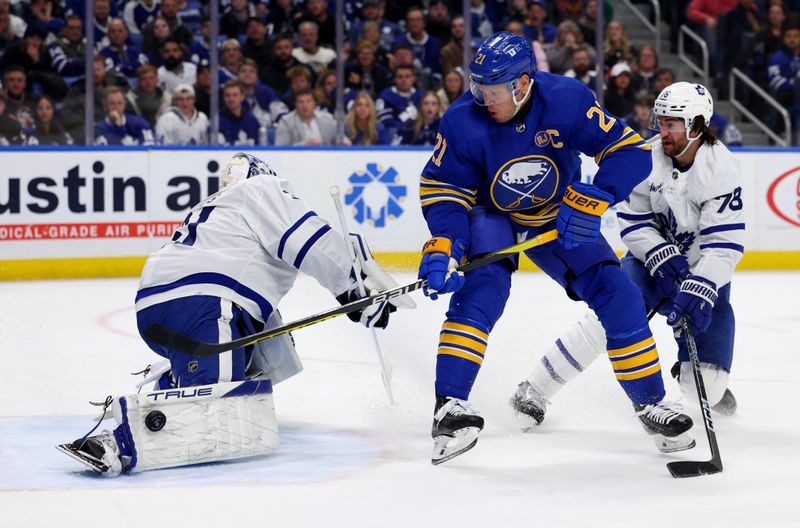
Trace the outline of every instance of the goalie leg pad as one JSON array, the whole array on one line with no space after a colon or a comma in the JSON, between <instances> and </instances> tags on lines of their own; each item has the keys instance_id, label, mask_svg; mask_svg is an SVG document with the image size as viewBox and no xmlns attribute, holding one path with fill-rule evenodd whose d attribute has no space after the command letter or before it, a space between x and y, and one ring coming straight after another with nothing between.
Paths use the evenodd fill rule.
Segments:
<instances>
[{"instance_id":1,"label":"goalie leg pad","mask_svg":"<svg viewBox=\"0 0 800 528\"><path fill-rule=\"evenodd\" d=\"M270 380L251 380L146 392L116 398L113 405L113 415L120 425L113 431L126 472L174 467L260 455L276 450L280 442Z\"/></svg>"}]
</instances>

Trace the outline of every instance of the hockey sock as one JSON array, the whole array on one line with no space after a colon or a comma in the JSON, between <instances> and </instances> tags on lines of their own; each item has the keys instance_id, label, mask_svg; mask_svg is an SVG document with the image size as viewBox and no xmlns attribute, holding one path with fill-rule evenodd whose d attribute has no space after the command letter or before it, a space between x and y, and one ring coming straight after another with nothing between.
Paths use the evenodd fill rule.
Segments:
<instances>
[{"instance_id":1,"label":"hockey sock","mask_svg":"<svg viewBox=\"0 0 800 528\"><path fill-rule=\"evenodd\" d=\"M441 331L437 357L435 390L437 395L450 396L464 400L467 400L483 360L488 338L488 329L481 328L473 321L448 319L444 323Z\"/></svg>"},{"instance_id":2,"label":"hockey sock","mask_svg":"<svg viewBox=\"0 0 800 528\"><path fill-rule=\"evenodd\" d=\"M634 405L645 405L660 402L664 397L665 391L660 371L660 364L655 342L649 327L645 327L625 337L607 337L608 354L615 374L620 384Z\"/></svg>"},{"instance_id":3,"label":"hockey sock","mask_svg":"<svg viewBox=\"0 0 800 528\"><path fill-rule=\"evenodd\" d=\"M593 313L588 312L579 322L554 342L534 368L527 378L529 382L544 398L549 400L568 382L590 365L605 349L605 333L602 326Z\"/></svg>"}]
</instances>

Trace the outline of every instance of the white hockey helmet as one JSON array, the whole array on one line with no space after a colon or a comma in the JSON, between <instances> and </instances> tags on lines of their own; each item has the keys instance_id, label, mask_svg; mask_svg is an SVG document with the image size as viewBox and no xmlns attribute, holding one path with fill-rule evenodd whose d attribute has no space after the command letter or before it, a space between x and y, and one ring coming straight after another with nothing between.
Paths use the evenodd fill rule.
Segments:
<instances>
[{"instance_id":1,"label":"white hockey helmet","mask_svg":"<svg viewBox=\"0 0 800 528\"><path fill-rule=\"evenodd\" d=\"M653 121L656 126L658 117L671 117L683 119L685 125L687 137L693 126L696 117L702 116L707 127L713 114L713 100L707 88L700 84L685 82L676 82L664 88L655 100L653 111Z\"/></svg>"},{"instance_id":2,"label":"white hockey helmet","mask_svg":"<svg viewBox=\"0 0 800 528\"><path fill-rule=\"evenodd\" d=\"M274 170L263 161L256 157L242 152L239 152L232 157L224 167L220 176L221 180L221 187L225 187L257 175L266 175L277 176Z\"/></svg>"}]
</instances>

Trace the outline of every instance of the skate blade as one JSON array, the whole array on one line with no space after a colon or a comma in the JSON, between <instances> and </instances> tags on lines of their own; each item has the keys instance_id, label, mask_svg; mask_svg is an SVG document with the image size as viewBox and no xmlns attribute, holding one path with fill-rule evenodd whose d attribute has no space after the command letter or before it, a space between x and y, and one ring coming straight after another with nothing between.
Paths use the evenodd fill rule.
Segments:
<instances>
[{"instance_id":1,"label":"skate blade","mask_svg":"<svg viewBox=\"0 0 800 528\"><path fill-rule=\"evenodd\" d=\"M106 473L109 469L107 465L93 458L84 455L76 451L72 446L72 444L60 444L55 447L56 449L62 452L75 460L88 467L95 472L101 474Z\"/></svg>"},{"instance_id":2,"label":"skate blade","mask_svg":"<svg viewBox=\"0 0 800 528\"><path fill-rule=\"evenodd\" d=\"M691 449L695 447L696 445L695 439L686 432L675 437L668 437L661 435L653 435L652 437L657 448L662 453L672 453Z\"/></svg>"},{"instance_id":3,"label":"skate blade","mask_svg":"<svg viewBox=\"0 0 800 528\"><path fill-rule=\"evenodd\" d=\"M518 412L515 411L515 419L517 426L521 432L526 433L531 433L535 431L541 423L532 417L524 413Z\"/></svg>"},{"instance_id":4,"label":"skate blade","mask_svg":"<svg viewBox=\"0 0 800 528\"><path fill-rule=\"evenodd\" d=\"M433 465L438 465L464 453L472 448L476 445L478 436L480 429L476 427L468 427L455 431L452 436L438 436L434 438L434 449L431 461Z\"/></svg>"}]
</instances>

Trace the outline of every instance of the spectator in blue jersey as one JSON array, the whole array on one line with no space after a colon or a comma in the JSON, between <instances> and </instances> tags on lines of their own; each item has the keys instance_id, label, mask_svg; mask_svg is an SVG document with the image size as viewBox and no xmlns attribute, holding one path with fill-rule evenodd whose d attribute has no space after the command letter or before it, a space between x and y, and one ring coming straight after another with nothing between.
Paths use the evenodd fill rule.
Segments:
<instances>
[{"instance_id":1,"label":"spectator in blue jersey","mask_svg":"<svg viewBox=\"0 0 800 528\"><path fill-rule=\"evenodd\" d=\"M222 85L237 78L239 69L243 62L244 58L239 41L235 39L228 39L223 44L219 67L219 83Z\"/></svg>"},{"instance_id":2,"label":"spectator in blue jersey","mask_svg":"<svg viewBox=\"0 0 800 528\"><path fill-rule=\"evenodd\" d=\"M185 84L192 85L196 82L197 66L193 63L184 60L184 49L177 40L169 38L163 45L160 52L163 65L159 67L157 72L161 88L174 95L177 86Z\"/></svg>"},{"instance_id":3,"label":"spectator in blue jersey","mask_svg":"<svg viewBox=\"0 0 800 528\"><path fill-rule=\"evenodd\" d=\"M94 37L94 41L96 45L103 45L107 32L109 23L112 17L112 8L109 0L94 0L94 15L95 17L93 25Z\"/></svg>"},{"instance_id":4,"label":"spectator in blue jersey","mask_svg":"<svg viewBox=\"0 0 800 528\"><path fill-rule=\"evenodd\" d=\"M412 125L401 129L396 136L395 143L405 145L435 145L441 117L442 113L442 107L438 96L432 91L426 91L420 101L417 116Z\"/></svg>"},{"instance_id":5,"label":"spectator in blue jersey","mask_svg":"<svg viewBox=\"0 0 800 528\"><path fill-rule=\"evenodd\" d=\"M114 69L126 77L131 78L135 76L139 67L148 63L148 59L142 52L139 47L128 43L128 32L123 21L117 18L110 21L108 25L107 38L107 44L100 49L100 54L106 58L106 69Z\"/></svg>"},{"instance_id":6,"label":"spectator in blue jersey","mask_svg":"<svg viewBox=\"0 0 800 528\"><path fill-rule=\"evenodd\" d=\"M487 3L482 0L471 0L470 19L472 35L482 40L491 35L498 28L498 20L493 5Z\"/></svg>"},{"instance_id":7,"label":"spectator in blue jersey","mask_svg":"<svg viewBox=\"0 0 800 528\"><path fill-rule=\"evenodd\" d=\"M348 38L351 44L355 45L358 41L363 28L363 24L369 21L373 21L379 24L381 39L381 45L387 49L391 49L395 41L402 33L401 29L396 23L383 19L385 4L382 0L363 0L361 10L362 20L358 20L353 23L349 31Z\"/></svg>"},{"instance_id":8,"label":"spectator in blue jersey","mask_svg":"<svg viewBox=\"0 0 800 528\"><path fill-rule=\"evenodd\" d=\"M219 114L219 143L225 145L257 145L259 136L259 123L251 111L246 107L244 89L241 82L237 80L232 80L225 83L223 90L223 108Z\"/></svg>"},{"instance_id":9,"label":"spectator in blue jersey","mask_svg":"<svg viewBox=\"0 0 800 528\"><path fill-rule=\"evenodd\" d=\"M370 94L366 92L360 92L355 98L353 104L347 114L345 120L345 136L342 141L346 145L384 145L389 144L391 140L382 124L378 122L374 102Z\"/></svg>"},{"instance_id":10,"label":"spectator in blue jersey","mask_svg":"<svg viewBox=\"0 0 800 528\"><path fill-rule=\"evenodd\" d=\"M249 18L256 16L256 8L247 0L231 0L228 10L222 16L220 22L220 34L232 39L236 39L241 35L245 33L246 25Z\"/></svg>"},{"instance_id":11,"label":"spectator in blue jersey","mask_svg":"<svg viewBox=\"0 0 800 528\"><path fill-rule=\"evenodd\" d=\"M769 87L772 94L784 107L795 112L797 103L795 95L796 91L797 77L800 72L800 26L793 24L784 27L782 38L783 47L775 53L770 60L768 69Z\"/></svg>"},{"instance_id":12,"label":"spectator in blue jersey","mask_svg":"<svg viewBox=\"0 0 800 528\"><path fill-rule=\"evenodd\" d=\"M317 110L315 97L313 91L308 89L295 92L294 111L290 112L280 120L276 132L275 144L281 146L293 145L298 146L310 146L331 145L335 144L337 126L333 117L329 113Z\"/></svg>"},{"instance_id":13,"label":"spectator in blue jersey","mask_svg":"<svg viewBox=\"0 0 800 528\"><path fill-rule=\"evenodd\" d=\"M256 62L248 58L244 62L239 70L238 78L244 91L246 105L256 118L261 126L268 128L275 125L281 117L289 111L286 105L281 101L270 87L261 83L258 78Z\"/></svg>"},{"instance_id":14,"label":"spectator in blue jersey","mask_svg":"<svg viewBox=\"0 0 800 528\"><path fill-rule=\"evenodd\" d=\"M85 72L85 39L82 34L82 22L79 16L74 15L70 15L65 18L65 23L60 36L50 43L48 47L54 70L60 75L66 77L82 76Z\"/></svg>"},{"instance_id":15,"label":"spectator in blue jersey","mask_svg":"<svg viewBox=\"0 0 800 528\"><path fill-rule=\"evenodd\" d=\"M564 73L564 76L574 78L580 81L594 91L596 87L596 72L593 66L594 64L588 50L585 46L580 46L573 49L571 55L571 68Z\"/></svg>"},{"instance_id":16,"label":"spectator in blue jersey","mask_svg":"<svg viewBox=\"0 0 800 528\"><path fill-rule=\"evenodd\" d=\"M204 11L203 4L206 4L205 0L178 0L178 12L177 14L183 24L188 27L193 35L197 34L200 29Z\"/></svg>"},{"instance_id":17,"label":"spectator in blue jersey","mask_svg":"<svg viewBox=\"0 0 800 528\"><path fill-rule=\"evenodd\" d=\"M205 64L209 64L210 60L210 21L207 17L202 20L199 32L189 46L189 60L193 63L199 66Z\"/></svg>"},{"instance_id":18,"label":"spectator in blue jersey","mask_svg":"<svg viewBox=\"0 0 800 528\"><path fill-rule=\"evenodd\" d=\"M30 0L30 4L26 7L23 6L24 17L29 25L34 25L43 30L46 39L49 39L59 34L64 25L63 11L62 2L53 0Z\"/></svg>"},{"instance_id":19,"label":"spectator in blue jersey","mask_svg":"<svg viewBox=\"0 0 800 528\"><path fill-rule=\"evenodd\" d=\"M103 120L95 124L95 145L154 145L153 131L147 121L142 117L133 114L125 113L126 100L124 91L118 87L107 87L104 93L103 106L106 116Z\"/></svg>"},{"instance_id":20,"label":"spectator in blue jersey","mask_svg":"<svg viewBox=\"0 0 800 528\"><path fill-rule=\"evenodd\" d=\"M557 33L557 27L547 21L547 6L544 0L533 0L529 2L528 14L528 18L524 28L525 35L529 40L538 42L542 45L554 43Z\"/></svg>"},{"instance_id":21,"label":"spectator in blue jersey","mask_svg":"<svg viewBox=\"0 0 800 528\"><path fill-rule=\"evenodd\" d=\"M30 25L26 29L23 40L5 52L0 61L0 71L7 71L9 67L15 66L21 68L26 78L26 90L30 93L37 87L41 92L51 96L58 100L62 99L66 93L67 87L62 77L58 75L53 66L51 56L43 42L45 32L34 25ZM6 87L11 97L16 99L17 95L12 88Z\"/></svg>"},{"instance_id":22,"label":"spectator in blue jersey","mask_svg":"<svg viewBox=\"0 0 800 528\"><path fill-rule=\"evenodd\" d=\"M247 20L246 29L246 39L242 46L242 52L245 57L254 60L258 66L259 78L265 78L267 72L267 68L272 59L272 46L268 38L266 27L261 19L256 17L253 17Z\"/></svg>"},{"instance_id":23,"label":"spectator in blue jersey","mask_svg":"<svg viewBox=\"0 0 800 528\"><path fill-rule=\"evenodd\" d=\"M25 129L26 145L72 145L74 142L71 136L55 118L55 104L53 100L47 96L42 96L36 104L34 120L34 126Z\"/></svg>"},{"instance_id":24,"label":"spectator in blue jersey","mask_svg":"<svg viewBox=\"0 0 800 528\"><path fill-rule=\"evenodd\" d=\"M376 51L373 43L368 41L361 41L356 48L354 60L345 65L345 86L358 92L366 91L374 98L392 84L392 72L377 62Z\"/></svg>"},{"instance_id":25,"label":"spectator in blue jersey","mask_svg":"<svg viewBox=\"0 0 800 528\"><path fill-rule=\"evenodd\" d=\"M422 90L416 88L416 72L412 66L401 65L396 69L394 86L383 90L376 101L376 108L378 112L379 121L387 128L388 133L392 136L402 127L411 124L416 119L417 113L416 107L423 94Z\"/></svg>"},{"instance_id":26,"label":"spectator in blue jersey","mask_svg":"<svg viewBox=\"0 0 800 528\"><path fill-rule=\"evenodd\" d=\"M171 94L160 87L156 67L152 65L148 64L140 67L137 71L137 80L136 87L127 93L126 98L128 101L128 111L143 117L150 126L154 127L157 120L172 105L172 99Z\"/></svg>"},{"instance_id":27,"label":"spectator in blue jersey","mask_svg":"<svg viewBox=\"0 0 800 528\"><path fill-rule=\"evenodd\" d=\"M130 34L137 39L141 40L141 29L152 23L154 19L158 14L160 7L160 0L129 0L125 5L123 11L123 18Z\"/></svg>"},{"instance_id":28,"label":"spectator in blue jersey","mask_svg":"<svg viewBox=\"0 0 800 528\"><path fill-rule=\"evenodd\" d=\"M399 37L396 42L409 44L416 60L424 72L441 73L440 53L441 49L439 42L428 34L425 28L425 20L422 8L413 7L408 9L405 20L407 32Z\"/></svg>"}]
</instances>

